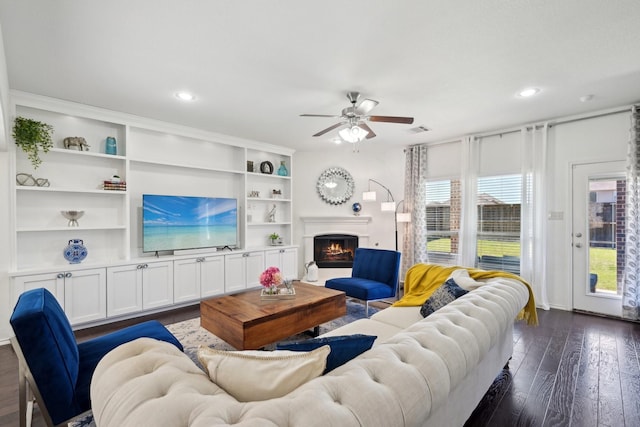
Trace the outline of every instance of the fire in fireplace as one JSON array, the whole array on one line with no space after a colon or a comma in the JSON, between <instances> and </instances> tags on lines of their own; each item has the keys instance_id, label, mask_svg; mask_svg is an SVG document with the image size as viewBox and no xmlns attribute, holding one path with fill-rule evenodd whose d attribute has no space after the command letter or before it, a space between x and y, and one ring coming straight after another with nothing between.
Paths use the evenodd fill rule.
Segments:
<instances>
[{"instance_id":1,"label":"fire in fireplace","mask_svg":"<svg viewBox=\"0 0 640 427\"><path fill-rule=\"evenodd\" d=\"M355 250L358 246L358 236L341 234L326 234L324 235L318 235L314 237L314 258L319 268L351 268L353 265L353 259L355 254Z\"/></svg>"}]
</instances>

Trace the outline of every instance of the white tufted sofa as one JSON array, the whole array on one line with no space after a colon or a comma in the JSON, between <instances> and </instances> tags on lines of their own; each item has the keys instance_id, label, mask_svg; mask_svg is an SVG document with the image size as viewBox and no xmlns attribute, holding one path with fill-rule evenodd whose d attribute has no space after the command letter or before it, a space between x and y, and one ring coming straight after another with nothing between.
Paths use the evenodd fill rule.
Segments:
<instances>
[{"instance_id":1,"label":"white tufted sofa","mask_svg":"<svg viewBox=\"0 0 640 427\"><path fill-rule=\"evenodd\" d=\"M516 279L492 279L423 320L417 307L390 307L367 319L362 319L337 329L326 335L341 335L354 333L377 334L378 338L372 349L326 375L314 379L281 398L256 402L238 402L210 380L191 360L172 345L144 338L120 346L105 356L96 369L91 386L93 413L98 427L155 426L179 426L206 427L227 425L250 426L337 426L462 426L511 355L513 343L513 321L528 300L528 289Z\"/></svg>"}]
</instances>

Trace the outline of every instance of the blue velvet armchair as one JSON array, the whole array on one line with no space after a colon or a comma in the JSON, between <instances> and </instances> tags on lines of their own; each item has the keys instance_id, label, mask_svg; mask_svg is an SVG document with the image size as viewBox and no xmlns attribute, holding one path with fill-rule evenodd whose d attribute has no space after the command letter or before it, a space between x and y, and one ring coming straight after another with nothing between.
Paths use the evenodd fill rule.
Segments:
<instances>
[{"instance_id":1,"label":"blue velvet armchair","mask_svg":"<svg viewBox=\"0 0 640 427\"><path fill-rule=\"evenodd\" d=\"M150 321L131 326L78 344L66 315L53 295L45 289L40 288L25 292L19 298L9 321L16 336L10 339L19 361L19 389L20 423L21 427L27 425L32 409L32 397L34 397L48 426L66 425L64 422L90 409L91 405L89 392L91 378L97 364L107 352L124 343L144 336L170 342L183 351L182 344L158 321Z\"/></svg>"},{"instance_id":2,"label":"blue velvet armchair","mask_svg":"<svg viewBox=\"0 0 640 427\"><path fill-rule=\"evenodd\" d=\"M396 296L398 285L401 253L396 251L366 248L356 248L351 277L335 278L326 281L325 287L346 292L347 296L365 301L365 313L368 318L369 301L391 298Z\"/></svg>"}]
</instances>

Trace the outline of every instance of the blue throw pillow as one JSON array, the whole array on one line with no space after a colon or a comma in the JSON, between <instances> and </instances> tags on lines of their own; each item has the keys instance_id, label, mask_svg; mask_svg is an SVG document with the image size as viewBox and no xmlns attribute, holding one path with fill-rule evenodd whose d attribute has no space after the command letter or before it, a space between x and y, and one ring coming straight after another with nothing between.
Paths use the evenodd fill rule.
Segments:
<instances>
[{"instance_id":1,"label":"blue throw pillow","mask_svg":"<svg viewBox=\"0 0 640 427\"><path fill-rule=\"evenodd\" d=\"M432 294L425 302L422 306L420 312L423 317L426 317L440 308L469 292L457 285L453 279L449 279Z\"/></svg>"},{"instance_id":2,"label":"blue throw pillow","mask_svg":"<svg viewBox=\"0 0 640 427\"><path fill-rule=\"evenodd\" d=\"M307 351L311 351L325 345L330 345L331 351L327 359L327 364L323 374L325 374L363 353L371 348L377 336L358 334L337 336L318 338L302 341L278 344L275 350Z\"/></svg>"}]
</instances>

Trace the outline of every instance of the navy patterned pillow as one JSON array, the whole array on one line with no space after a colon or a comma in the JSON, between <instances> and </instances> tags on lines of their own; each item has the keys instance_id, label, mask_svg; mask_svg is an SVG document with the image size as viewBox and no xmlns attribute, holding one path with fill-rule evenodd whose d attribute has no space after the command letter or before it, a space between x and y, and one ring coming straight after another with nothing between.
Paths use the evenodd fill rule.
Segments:
<instances>
[{"instance_id":1,"label":"navy patterned pillow","mask_svg":"<svg viewBox=\"0 0 640 427\"><path fill-rule=\"evenodd\" d=\"M452 279L449 279L428 298L422 306L420 312L423 317L426 317L451 302L469 292L461 287Z\"/></svg>"}]
</instances>

